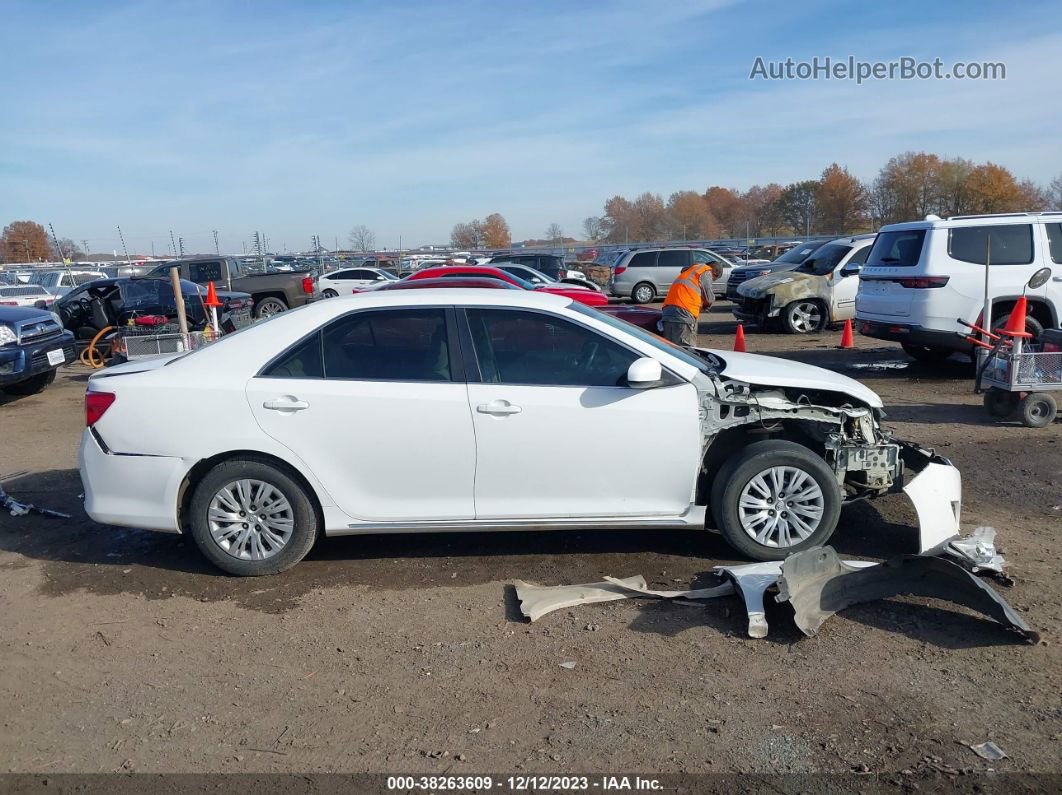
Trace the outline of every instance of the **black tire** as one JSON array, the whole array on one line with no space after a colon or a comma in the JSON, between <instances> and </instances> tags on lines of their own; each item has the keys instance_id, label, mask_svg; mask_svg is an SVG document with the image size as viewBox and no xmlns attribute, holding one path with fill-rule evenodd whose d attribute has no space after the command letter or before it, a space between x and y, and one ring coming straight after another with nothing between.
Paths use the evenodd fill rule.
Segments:
<instances>
[{"instance_id":1,"label":"black tire","mask_svg":"<svg viewBox=\"0 0 1062 795\"><path fill-rule=\"evenodd\" d=\"M920 362L927 363L938 363L950 357L953 351L949 349L929 347L908 343L901 343L901 346L905 353Z\"/></svg>"},{"instance_id":2,"label":"black tire","mask_svg":"<svg viewBox=\"0 0 1062 795\"><path fill-rule=\"evenodd\" d=\"M646 304L652 302L656 296L656 291L654 286L647 282L640 282L632 289L631 298L633 303L638 304Z\"/></svg>"},{"instance_id":3,"label":"black tire","mask_svg":"<svg viewBox=\"0 0 1062 795\"><path fill-rule=\"evenodd\" d=\"M322 296L325 298L333 298L338 297L338 293L334 290L329 288L322 291Z\"/></svg>"},{"instance_id":4,"label":"black tire","mask_svg":"<svg viewBox=\"0 0 1062 795\"><path fill-rule=\"evenodd\" d=\"M254 316L259 319L277 314L288 310L288 305L281 299L270 296L255 302L254 309Z\"/></svg>"},{"instance_id":5,"label":"black tire","mask_svg":"<svg viewBox=\"0 0 1062 795\"><path fill-rule=\"evenodd\" d=\"M253 458L240 458L226 461L213 468L196 485L189 506L188 522L193 539L200 550L214 565L228 573L241 576L259 576L279 573L290 568L302 560L312 547L319 530L318 514L311 497L303 485L279 468L262 460ZM245 479L259 481L272 487L286 499L290 507L293 520L291 533L285 544L270 557L258 560L240 558L226 551L212 536L208 516L211 502L217 493L230 484Z\"/></svg>"},{"instance_id":6,"label":"black tire","mask_svg":"<svg viewBox=\"0 0 1062 795\"><path fill-rule=\"evenodd\" d=\"M1057 403L1051 394L1042 392L1034 392L1027 395L1020 401L1019 410L1022 423L1031 428L1040 428L1048 426L1055 420L1057 413Z\"/></svg>"},{"instance_id":7,"label":"black tire","mask_svg":"<svg viewBox=\"0 0 1062 795\"><path fill-rule=\"evenodd\" d=\"M994 388L990 388L984 393L983 401L986 412L993 417L1003 419L1010 417L1016 412L1020 399L1020 394Z\"/></svg>"},{"instance_id":8,"label":"black tire","mask_svg":"<svg viewBox=\"0 0 1062 795\"><path fill-rule=\"evenodd\" d=\"M1042 324L1032 316L1027 314L1025 324L1025 331L1033 335L1031 340L1037 340L1042 336L1044 329ZM1009 315L1002 319L993 321L993 329L997 332L1006 326L1010 319Z\"/></svg>"},{"instance_id":9,"label":"black tire","mask_svg":"<svg viewBox=\"0 0 1062 795\"><path fill-rule=\"evenodd\" d=\"M829 320L829 313L822 303L815 299L799 299L789 303L781 312L782 325L787 334L801 334L816 333L824 329Z\"/></svg>"},{"instance_id":10,"label":"black tire","mask_svg":"<svg viewBox=\"0 0 1062 795\"><path fill-rule=\"evenodd\" d=\"M56 375L55 369L33 376L26 380L9 385L3 388L3 391L9 394L19 396L27 396L37 394L41 392L54 382Z\"/></svg>"},{"instance_id":11,"label":"black tire","mask_svg":"<svg viewBox=\"0 0 1062 795\"><path fill-rule=\"evenodd\" d=\"M834 474L822 458L804 446L784 440L766 440L751 444L735 455L718 473L712 486L711 505L717 528L731 546L754 561L781 560L798 551L823 545L837 528L843 496ZM809 535L799 543L784 545L771 545L758 542L743 529L738 505L742 493L754 478L773 467L788 467L798 470L811 478L821 493L821 516Z\"/></svg>"}]
</instances>

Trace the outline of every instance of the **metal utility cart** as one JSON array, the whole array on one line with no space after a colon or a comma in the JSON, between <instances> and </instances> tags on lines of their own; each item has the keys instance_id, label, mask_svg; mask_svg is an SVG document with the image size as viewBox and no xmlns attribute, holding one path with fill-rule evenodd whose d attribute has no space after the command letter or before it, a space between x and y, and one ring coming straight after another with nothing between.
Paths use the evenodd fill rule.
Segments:
<instances>
[{"instance_id":1,"label":"metal utility cart","mask_svg":"<svg viewBox=\"0 0 1062 795\"><path fill-rule=\"evenodd\" d=\"M1048 329L1044 331L1038 344L1029 341L1032 335L1025 330L1025 298L1023 294L1015 307L1007 326L994 333L960 320L963 324L985 337L988 341L967 337L978 349L975 391L984 395L984 406L990 416L1008 419L1016 414L1026 426L1033 428L1047 427L1058 416L1058 402L1052 393L1062 392L1062 330ZM1044 274L1039 272L1030 279L1029 286L1035 288L1043 284Z\"/></svg>"}]
</instances>

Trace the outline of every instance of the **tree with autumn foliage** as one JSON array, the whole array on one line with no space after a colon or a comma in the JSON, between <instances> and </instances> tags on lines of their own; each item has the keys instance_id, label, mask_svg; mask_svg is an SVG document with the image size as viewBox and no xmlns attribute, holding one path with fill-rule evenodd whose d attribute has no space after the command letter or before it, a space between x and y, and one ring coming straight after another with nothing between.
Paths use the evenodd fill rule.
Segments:
<instances>
[{"instance_id":1,"label":"tree with autumn foliage","mask_svg":"<svg viewBox=\"0 0 1062 795\"><path fill-rule=\"evenodd\" d=\"M694 191L679 191L671 195L666 206L669 222L670 232L669 237L676 239L698 239L718 237L721 233L721 227L710 211L704 196Z\"/></svg>"},{"instance_id":2,"label":"tree with autumn foliage","mask_svg":"<svg viewBox=\"0 0 1062 795\"><path fill-rule=\"evenodd\" d=\"M865 186L845 168L834 162L824 170L818 182L816 200L818 220L817 226L820 231L829 234L845 234L851 231L863 229L866 223L867 193Z\"/></svg>"},{"instance_id":3,"label":"tree with autumn foliage","mask_svg":"<svg viewBox=\"0 0 1062 795\"><path fill-rule=\"evenodd\" d=\"M30 262L45 261L52 258L52 248L48 240L47 233L42 225L31 221L14 221L6 226L0 239L0 258L5 262Z\"/></svg>"},{"instance_id":4,"label":"tree with autumn foliage","mask_svg":"<svg viewBox=\"0 0 1062 795\"><path fill-rule=\"evenodd\" d=\"M486 217L482 225L482 243L485 248L494 249L509 248L511 244L511 235L508 223L500 213L492 213Z\"/></svg>"}]
</instances>

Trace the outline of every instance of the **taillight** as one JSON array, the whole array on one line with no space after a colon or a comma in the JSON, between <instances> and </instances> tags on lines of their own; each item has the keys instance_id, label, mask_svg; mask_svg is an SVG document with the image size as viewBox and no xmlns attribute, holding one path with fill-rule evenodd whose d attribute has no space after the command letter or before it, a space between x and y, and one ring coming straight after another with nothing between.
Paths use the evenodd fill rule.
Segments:
<instances>
[{"instance_id":1,"label":"taillight","mask_svg":"<svg viewBox=\"0 0 1062 795\"><path fill-rule=\"evenodd\" d=\"M627 266L623 265L625 266L617 266L614 272L617 276L618 275L624 272L627 268Z\"/></svg>"},{"instance_id":2,"label":"taillight","mask_svg":"<svg viewBox=\"0 0 1062 795\"><path fill-rule=\"evenodd\" d=\"M0 301L0 306L18 306L18 303L13 301Z\"/></svg>"},{"instance_id":3,"label":"taillight","mask_svg":"<svg viewBox=\"0 0 1062 795\"><path fill-rule=\"evenodd\" d=\"M303 289L306 294L314 294L314 283L312 277L307 277L302 280L302 285Z\"/></svg>"},{"instance_id":4,"label":"taillight","mask_svg":"<svg viewBox=\"0 0 1062 795\"><path fill-rule=\"evenodd\" d=\"M114 402L116 398L115 394L106 392L86 391L85 396L85 404L86 426L91 427L101 418L107 410Z\"/></svg>"},{"instance_id":5,"label":"taillight","mask_svg":"<svg viewBox=\"0 0 1062 795\"><path fill-rule=\"evenodd\" d=\"M922 277L900 278L894 280L905 288L924 289L944 287L949 282L949 277Z\"/></svg>"}]
</instances>

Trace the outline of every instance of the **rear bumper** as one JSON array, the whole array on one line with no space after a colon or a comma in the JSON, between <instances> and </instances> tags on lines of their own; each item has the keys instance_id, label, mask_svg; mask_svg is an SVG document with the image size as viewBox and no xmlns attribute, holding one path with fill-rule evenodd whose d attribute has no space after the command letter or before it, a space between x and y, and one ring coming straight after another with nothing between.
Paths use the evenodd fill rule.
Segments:
<instances>
[{"instance_id":1,"label":"rear bumper","mask_svg":"<svg viewBox=\"0 0 1062 795\"><path fill-rule=\"evenodd\" d=\"M180 487L191 465L182 458L118 454L104 450L90 428L86 428L82 437L78 455L79 468L85 493L85 510L92 519L99 523L178 533L178 498Z\"/></svg>"},{"instance_id":2,"label":"rear bumper","mask_svg":"<svg viewBox=\"0 0 1062 795\"><path fill-rule=\"evenodd\" d=\"M34 376L71 362L76 358L73 333L67 331L46 341L25 345L0 349L0 386L22 382ZM50 364L47 359L47 353L61 349L64 354L63 364Z\"/></svg>"},{"instance_id":3,"label":"rear bumper","mask_svg":"<svg viewBox=\"0 0 1062 795\"><path fill-rule=\"evenodd\" d=\"M856 325L861 335L877 339L911 344L932 348L952 350L958 352L968 352L972 350L972 346L955 333L925 328L917 325L888 321L875 321L858 319Z\"/></svg>"}]
</instances>

